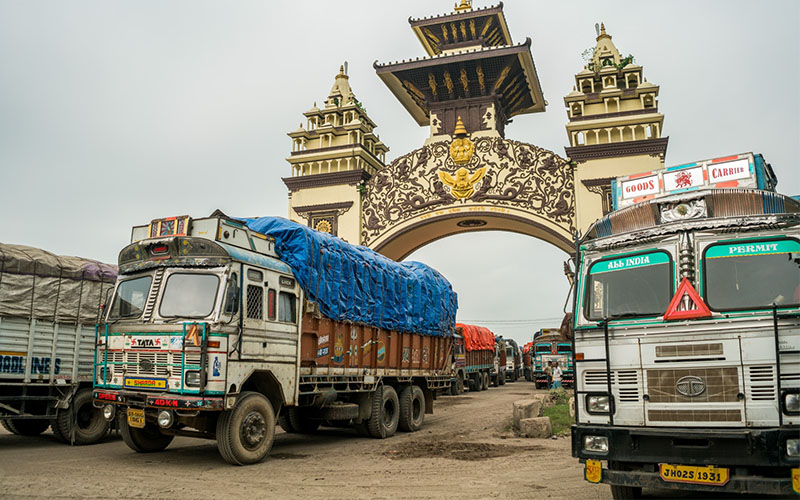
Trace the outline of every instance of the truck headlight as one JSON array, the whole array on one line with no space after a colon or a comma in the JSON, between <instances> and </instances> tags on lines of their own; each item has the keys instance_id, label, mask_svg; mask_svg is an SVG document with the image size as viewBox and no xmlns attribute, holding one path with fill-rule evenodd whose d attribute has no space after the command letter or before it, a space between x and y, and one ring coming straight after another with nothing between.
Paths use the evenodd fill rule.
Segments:
<instances>
[{"instance_id":1,"label":"truck headlight","mask_svg":"<svg viewBox=\"0 0 800 500\"><path fill-rule=\"evenodd\" d=\"M586 435L583 442L583 450L586 452L607 454L609 450L609 445L608 438L604 436Z\"/></svg>"},{"instance_id":2,"label":"truck headlight","mask_svg":"<svg viewBox=\"0 0 800 500\"><path fill-rule=\"evenodd\" d=\"M610 409L610 400L609 396L587 395L586 400L586 407L588 412L596 414L599 413L609 413Z\"/></svg>"},{"instance_id":3,"label":"truck headlight","mask_svg":"<svg viewBox=\"0 0 800 500\"><path fill-rule=\"evenodd\" d=\"M167 410L163 410L158 413L157 418L158 425L163 428L167 428L171 427L174 421L174 416L172 411Z\"/></svg>"},{"instance_id":4,"label":"truck headlight","mask_svg":"<svg viewBox=\"0 0 800 500\"><path fill-rule=\"evenodd\" d=\"M111 374L107 371L105 367L102 367L98 369L97 374L97 383L101 384L105 384L111 381Z\"/></svg>"},{"instance_id":5,"label":"truck headlight","mask_svg":"<svg viewBox=\"0 0 800 500\"><path fill-rule=\"evenodd\" d=\"M106 404L103 408L103 415L104 419L108 421L112 421L114 419L115 413L115 406L112 404Z\"/></svg>"},{"instance_id":6,"label":"truck headlight","mask_svg":"<svg viewBox=\"0 0 800 500\"><path fill-rule=\"evenodd\" d=\"M788 393L784 395L784 412L789 413L796 413L800 412L800 393Z\"/></svg>"},{"instance_id":7,"label":"truck headlight","mask_svg":"<svg viewBox=\"0 0 800 500\"><path fill-rule=\"evenodd\" d=\"M189 387L200 387L200 371L187 371L185 375L185 385Z\"/></svg>"},{"instance_id":8,"label":"truck headlight","mask_svg":"<svg viewBox=\"0 0 800 500\"><path fill-rule=\"evenodd\" d=\"M800 457L800 439L787 439L786 446L786 452L787 456L792 457Z\"/></svg>"}]
</instances>

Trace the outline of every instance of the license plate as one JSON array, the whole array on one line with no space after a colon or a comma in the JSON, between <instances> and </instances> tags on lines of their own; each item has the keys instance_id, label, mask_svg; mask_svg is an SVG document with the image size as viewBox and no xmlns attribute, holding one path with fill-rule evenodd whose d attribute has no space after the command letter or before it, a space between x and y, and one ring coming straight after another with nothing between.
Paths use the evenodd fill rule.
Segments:
<instances>
[{"instance_id":1,"label":"license plate","mask_svg":"<svg viewBox=\"0 0 800 500\"><path fill-rule=\"evenodd\" d=\"M666 464L660 464L660 475L663 481L672 482L698 484L720 486L727 484L729 480L729 469L710 466L690 466Z\"/></svg>"},{"instance_id":2,"label":"license plate","mask_svg":"<svg viewBox=\"0 0 800 500\"><path fill-rule=\"evenodd\" d=\"M145 414L143 409L137 409L129 408L127 411L127 421L129 426L139 428L145 428Z\"/></svg>"},{"instance_id":3,"label":"license plate","mask_svg":"<svg viewBox=\"0 0 800 500\"><path fill-rule=\"evenodd\" d=\"M167 388L167 380L159 378L137 377L126 377L124 380L124 385L126 388L143 389L160 389L162 390Z\"/></svg>"},{"instance_id":4,"label":"license plate","mask_svg":"<svg viewBox=\"0 0 800 500\"><path fill-rule=\"evenodd\" d=\"M595 483L599 483L602 478L602 464L599 460L595 460L587 459L585 465L585 478L588 482Z\"/></svg>"}]
</instances>

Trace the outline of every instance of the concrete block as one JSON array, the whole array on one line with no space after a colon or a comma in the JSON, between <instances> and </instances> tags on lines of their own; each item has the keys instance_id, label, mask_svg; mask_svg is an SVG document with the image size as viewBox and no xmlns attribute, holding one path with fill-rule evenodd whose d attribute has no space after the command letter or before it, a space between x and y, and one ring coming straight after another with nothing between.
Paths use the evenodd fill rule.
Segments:
<instances>
[{"instance_id":1,"label":"concrete block","mask_svg":"<svg viewBox=\"0 0 800 500\"><path fill-rule=\"evenodd\" d=\"M549 438L552 434L552 429L550 419L549 417L536 417L534 418L528 418L520 420L520 435L524 437L535 438Z\"/></svg>"},{"instance_id":2,"label":"concrete block","mask_svg":"<svg viewBox=\"0 0 800 500\"><path fill-rule=\"evenodd\" d=\"M538 399L526 399L513 402L513 424L515 429L520 430L520 421L527 418L540 417L542 414L543 407L542 400Z\"/></svg>"}]
</instances>

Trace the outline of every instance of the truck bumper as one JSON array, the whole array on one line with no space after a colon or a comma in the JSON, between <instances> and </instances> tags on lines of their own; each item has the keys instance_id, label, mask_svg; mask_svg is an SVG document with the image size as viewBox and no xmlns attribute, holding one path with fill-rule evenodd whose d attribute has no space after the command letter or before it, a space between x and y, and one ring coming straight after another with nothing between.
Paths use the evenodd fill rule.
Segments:
<instances>
[{"instance_id":1,"label":"truck bumper","mask_svg":"<svg viewBox=\"0 0 800 500\"><path fill-rule=\"evenodd\" d=\"M137 391L114 390L100 389L95 388L93 392L94 406L100 406L111 403L123 406L150 408L161 408L183 410L222 410L224 406L222 397L207 397L180 395L168 393L145 393Z\"/></svg>"},{"instance_id":2,"label":"truck bumper","mask_svg":"<svg viewBox=\"0 0 800 500\"><path fill-rule=\"evenodd\" d=\"M601 482L615 485L688 490L764 494L792 494L792 469L800 467L800 459L786 456L786 439L797 437L797 430L786 428L758 429L698 429L617 427L582 425L578 426L572 425L572 455L583 460L587 459L608 461L608 468L603 467ZM694 466L713 466L729 469L729 481L723 485L705 485L665 481L660 475L659 464ZM583 450L584 436L608 437L608 452L604 454L588 452Z\"/></svg>"}]
</instances>

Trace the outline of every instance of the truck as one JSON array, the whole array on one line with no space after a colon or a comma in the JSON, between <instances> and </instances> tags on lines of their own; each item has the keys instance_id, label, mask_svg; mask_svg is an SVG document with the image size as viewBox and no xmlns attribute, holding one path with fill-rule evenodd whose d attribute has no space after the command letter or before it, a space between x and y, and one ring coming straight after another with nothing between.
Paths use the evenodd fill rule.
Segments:
<instances>
[{"instance_id":1,"label":"truck","mask_svg":"<svg viewBox=\"0 0 800 500\"><path fill-rule=\"evenodd\" d=\"M453 343L451 367L451 373L452 373L450 389L449 395L459 395L463 393L465 389L468 377L466 373L466 356L465 341L463 336L455 333L453 335Z\"/></svg>"},{"instance_id":2,"label":"truck","mask_svg":"<svg viewBox=\"0 0 800 500\"><path fill-rule=\"evenodd\" d=\"M800 233L800 202L769 190L749 188L706 188L657 196L612 212L594 223L576 245L577 283L574 297L575 423L572 427L572 454L585 464L585 477L589 482L610 484L614 499L636 498L644 488L687 490L695 493L782 495L800 492ZM756 165L746 162L736 167L750 170ZM712 168L729 168L719 161Z\"/></svg>"},{"instance_id":3,"label":"truck","mask_svg":"<svg viewBox=\"0 0 800 500\"><path fill-rule=\"evenodd\" d=\"M450 387L453 338L457 297L448 281L432 268L416 262L397 263L370 250L279 217L238 219L217 211L208 218L166 217L132 229L131 243L119 253L119 276L97 345L94 400L109 421L116 418L124 442L135 452L157 452L167 447L176 435L214 439L224 461L237 466L263 461L272 447L277 423L287 432L314 433L321 425L354 426L361 435L387 439L398 430L412 432L421 429L426 414L432 413L434 398Z\"/></svg>"},{"instance_id":4,"label":"truck","mask_svg":"<svg viewBox=\"0 0 800 500\"><path fill-rule=\"evenodd\" d=\"M529 342L522 347L522 351L523 371L525 380L529 382L533 381L533 374L532 355L533 343Z\"/></svg>"},{"instance_id":5,"label":"truck","mask_svg":"<svg viewBox=\"0 0 800 500\"><path fill-rule=\"evenodd\" d=\"M490 374L491 381L494 387L505 384L507 379L506 375L508 359L507 352L507 345L505 339L501 336L495 336L495 355L492 370Z\"/></svg>"},{"instance_id":6,"label":"truck","mask_svg":"<svg viewBox=\"0 0 800 500\"><path fill-rule=\"evenodd\" d=\"M520 350L516 342L512 339L508 339L506 342L506 381L515 382L522 377L522 359Z\"/></svg>"},{"instance_id":7,"label":"truck","mask_svg":"<svg viewBox=\"0 0 800 500\"><path fill-rule=\"evenodd\" d=\"M113 287L117 274L116 267L93 260L76 257L59 256L41 249L26 246L0 243L0 423L7 431L24 436L39 435L51 427L54 435L62 442L83 445L96 443L107 435L109 427L101 412L93 407L91 390L96 329L107 293Z\"/></svg>"},{"instance_id":8,"label":"truck","mask_svg":"<svg viewBox=\"0 0 800 500\"><path fill-rule=\"evenodd\" d=\"M574 369L572 343L564 338L559 329L551 328L545 328L535 332L532 350L533 351L534 380L536 389L547 388L548 383L545 368L549 362L557 362L562 370L562 386L571 387L574 382Z\"/></svg>"},{"instance_id":9,"label":"truck","mask_svg":"<svg viewBox=\"0 0 800 500\"><path fill-rule=\"evenodd\" d=\"M455 328L457 334L463 337L465 352L465 374L469 390L476 392L488 389L495 360L495 345L494 334L487 328L475 325L456 323Z\"/></svg>"}]
</instances>

